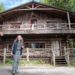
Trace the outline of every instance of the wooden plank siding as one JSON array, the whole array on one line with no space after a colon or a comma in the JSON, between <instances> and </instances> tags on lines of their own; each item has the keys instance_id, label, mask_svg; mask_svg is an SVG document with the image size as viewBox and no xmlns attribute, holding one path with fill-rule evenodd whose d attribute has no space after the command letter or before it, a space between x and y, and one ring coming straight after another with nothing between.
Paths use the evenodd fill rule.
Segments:
<instances>
[{"instance_id":1,"label":"wooden plank siding","mask_svg":"<svg viewBox=\"0 0 75 75\"><path fill-rule=\"evenodd\" d=\"M59 52L60 50L60 56L65 56L65 53L64 46L67 52L68 51L70 51L69 47L69 46L66 39L56 38L51 38L49 39L35 39L37 40L31 39L27 39L29 40L24 39L25 41L24 42L24 46L26 42L27 43L45 43L45 47L41 48L31 48L29 47L30 48L27 47L25 45L25 47L23 51L22 58L27 59L28 62L30 59L38 59L36 60L40 59L48 62L51 62L52 52L52 48L51 47L52 41L58 41L56 40L60 41L59 45L60 43L59 47L60 45L59 49L60 47ZM11 47L14 39L13 38L11 39L7 38L9 39L5 39L7 40L3 41L3 44L0 44L4 47L2 50L1 48L3 47L0 47L0 57L3 57L4 58L3 61L5 64L6 59L12 57L11 52ZM6 47L6 56L3 55L5 55L5 51L4 50ZM73 54L71 50L70 56L70 58L72 54ZM27 54L28 52L29 53L29 57L27 57ZM28 51L27 53L27 48L28 48L29 52ZM69 49L69 50L68 50L68 49Z\"/></svg>"},{"instance_id":2,"label":"wooden plank siding","mask_svg":"<svg viewBox=\"0 0 75 75\"><path fill-rule=\"evenodd\" d=\"M43 40L42 38L42 41L38 39L35 41L26 41L25 39L24 46L25 44L26 43L30 43L28 44L37 43L45 43L45 47L41 48L30 48L29 46L30 50L29 48L30 52L30 57L47 57L51 57L51 47L52 39ZM12 42L13 38L12 37L12 40L8 40L4 41L4 45L3 43L4 48L8 49L7 50L7 57L10 57L11 55L11 48L13 41ZM57 40L60 40L60 55L64 55L64 47L68 48L67 47L67 44L65 40L59 39ZM26 58L26 46L23 52L23 54ZM2 49L1 46L0 49ZM58 39L53 39L56 40ZM38 41L37 42L37 40L38 40ZM35 55L36 55L37 56L35 56Z\"/></svg>"},{"instance_id":3,"label":"wooden plank siding","mask_svg":"<svg viewBox=\"0 0 75 75\"><path fill-rule=\"evenodd\" d=\"M4 21L3 24L3 25L0 26L1 27L2 26L2 30L3 34L30 34L28 33L37 34L52 34L57 33L55 34L60 34L65 33L63 34L75 33L75 29L73 29L70 31L68 27L69 27L68 22L67 24L67 20L64 20L61 18L56 17L52 15L50 15L43 13L28 12L23 14L22 14L17 17L13 17L12 19Z\"/></svg>"}]
</instances>

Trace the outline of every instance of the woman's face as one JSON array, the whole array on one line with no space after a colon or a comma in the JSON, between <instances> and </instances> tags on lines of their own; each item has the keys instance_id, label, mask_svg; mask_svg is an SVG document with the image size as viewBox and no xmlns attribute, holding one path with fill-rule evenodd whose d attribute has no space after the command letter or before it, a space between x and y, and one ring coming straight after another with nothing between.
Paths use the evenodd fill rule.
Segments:
<instances>
[{"instance_id":1,"label":"woman's face","mask_svg":"<svg viewBox=\"0 0 75 75\"><path fill-rule=\"evenodd\" d=\"M17 39L20 40L23 38L19 35L18 37L17 35Z\"/></svg>"}]
</instances>

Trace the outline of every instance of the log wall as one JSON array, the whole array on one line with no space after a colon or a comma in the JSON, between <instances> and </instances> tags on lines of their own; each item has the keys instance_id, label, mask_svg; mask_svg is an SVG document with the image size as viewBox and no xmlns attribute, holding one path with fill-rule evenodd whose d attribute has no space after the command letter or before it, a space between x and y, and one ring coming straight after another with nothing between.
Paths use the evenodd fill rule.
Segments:
<instances>
[{"instance_id":1,"label":"log wall","mask_svg":"<svg viewBox=\"0 0 75 75\"><path fill-rule=\"evenodd\" d=\"M58 26L56 24L49 24L49 23L67 23L67 21L62 19L62 18L58 18L59 17L53 16L53 15L49 15L44 13L29 12L22 14L15 17L14 17L11 19L4 21L4 23L3 23L4 25L8 25L8 24L11 25L11 27L15 26L15 25L21 25L24 26L25 28L30 27L30 24L33 24L34 23L36 25L34 26L36 28L37 26L38 28L43 28L45 24L47 28L48 27L48 28L57 28L58 27L58 28L65 28L66 27L67 28L67 25L66 24L64 24L63 25L61 24L62 25L58 24ZM36 24L37 24L37 25ZM16 27L17 27L17 26Z\"/></svg>"},{"instance_id":2,"label":"log wall","mask_svg":"<svg viewBox=\"0 0 75 75\"><path fill-rule=\"evenodd\" d=\"M46 45L42 47L44 48L34 48L28 47L30 48L29 52L30 50L30 57L51 57L51 47L52 39L44 39L46 40L42 39L38 40L40 39L36 39L34 42L33 39L29 41L27 40L26 42L26 38L24 42L25 47L23 51L23 55L26 56L26 48L29 48L27 47L26 47L26 43L30 43L28 44L35 43L44 43ZM7 48L7 55L8 57L11 56L11 50L12 44L14 39L12 38L11 40L7 39L8 40L4 41L3 46L5 48ZM60 55L64 55L64 47L68 48L67 47L67 45L66 40L62 39L58 39L60 41ZM58 40L56 39L54 39L54 40Z\"/></svg>"}]
</instances>

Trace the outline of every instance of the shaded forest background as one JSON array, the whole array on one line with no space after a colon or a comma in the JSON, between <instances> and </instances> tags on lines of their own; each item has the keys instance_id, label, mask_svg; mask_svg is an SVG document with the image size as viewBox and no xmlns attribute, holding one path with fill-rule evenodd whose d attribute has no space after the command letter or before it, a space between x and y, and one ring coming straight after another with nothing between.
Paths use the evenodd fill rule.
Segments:
<instances>
[{"instance_id":1,"label":"shaded forest background","mask_svg":"<svg viewBox=\"0 0 75 75\"><path fill-rule=\"evenodd\" d=\"M74 12L75 12L75 0L39 0L41 3L44 3L51 6L63 9L68 10ZM6 10L5 5L4 6L1 2L0 4L0 12L4 12L2 11ZM11 2L14 2L14 0L11 0ZM36 0L34 0L36 1L38 0Z\"/></svg>"},{"instance_id":2,"label":"shaded forest background","mask_svg":"<svg viewBox=\"0 0 75 75\"><path fill-rule=\"evenodd\" d=\"M51 6L63 9L70 11L75 12L75 0L39 0L42 2Z\"/></svg>"}]
</instances>

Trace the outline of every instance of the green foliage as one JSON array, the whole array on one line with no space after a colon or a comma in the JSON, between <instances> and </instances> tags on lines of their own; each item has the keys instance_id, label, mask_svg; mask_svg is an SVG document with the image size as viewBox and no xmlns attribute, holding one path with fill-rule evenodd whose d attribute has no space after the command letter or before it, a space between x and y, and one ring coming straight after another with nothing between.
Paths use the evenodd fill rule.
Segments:
<instances>
[{"instance_id":1,"label":"green foliage","mask_svg":"<svg viewBox=\"0 0 75 75\"><path fill-rule=\"evenodd\" d=\"M75 0L69 0L68 7L71 11L75 12Z\"/></svg>"},{"instance_id":2,"label":"green foliage","mask_svg":"<svg viewBox=\"0 0 75 75\"><path fill-rule=\"evenodd\" d=\"M9 59L7 59L6 61L6 65L7 63L9 65L13 63L13 60Z\"/></svg>"},{"instance_id":3,"label":"green foliage","mask_svg":"<svg viewBox=\"0 0 75 75\"><path fill-rule=\"evenodd\" d=\"M5 9L3 4L1 2L0 4L0 12L3 12Z\"/></svg>"},{"instance_id":4,"label":"green foliage","mask_svg":"<svg viewBox=\"0 0 75 75\"><path fill-rule=\"evenodd\" d=\"M69 44L71 48L75 48L75 39L70 39L69 42Z\"/></svg>"},{"instance_id":5,"label":"green foliage","mask_svg":"<svg viewBox=\"0 0 75 75\"><path fill-rule=\"evenodd\" d=\"M75 68L75 58L73 58L70 62L71 66L74 66Z\"/></svg>"},{"instance_id":6,"label":"green foliage","mask_svg":"<svg viewBox=\"0 0 75 75\"><path fill-rule=\"evenodd\" d=\"M20 60L20 65L31 65L42 64L46 64L46 62L42 60L32 60L28 61L24 60ZM9 65L13 64L13 60L11 59L7 59L6 62L7 65Z\"/></svg>"},{"instance_id":7,"label":"green foliage","mask_svg":"<svg viewBox=\"0 0 75 75\"><path fill-rule=\"evenodd\" d=\"M28 61L24 59L22 59L21 61L20 59L19 66L40 66L44 67L42 66L49 67L54 67L52 65L44 60L38 59L40 60L32 60L32 59L29 61ZM5 66L11 66L13 64L13 60L11 59L6 59L6 64L0 63L0 67Z\"/></svg>"},{"instance_id":8,"label":"green foliage","mask_svg":"<svg viewBox=\"0 0 75 75\"><path fill-rule=\"evenodd\" d=\"M47 4L51 6L58 7L58 8L67 9L67 10L75 12L75 0L42 0L42 2Z\"/></svg>"},{"instance_id":9,"label":"green foliage","mask_svg":"<svg viewBox=\"0 0 75 75\"><path fill-rule=\"evenodd\" d=\"M73 48L73 39L70 39L69 42L70 47Z\"/></svg>"}]
</instances>

